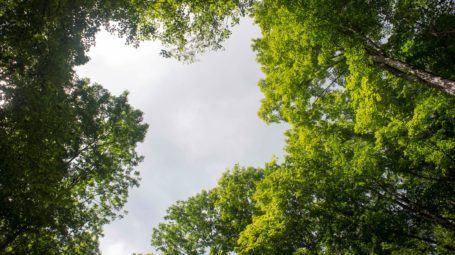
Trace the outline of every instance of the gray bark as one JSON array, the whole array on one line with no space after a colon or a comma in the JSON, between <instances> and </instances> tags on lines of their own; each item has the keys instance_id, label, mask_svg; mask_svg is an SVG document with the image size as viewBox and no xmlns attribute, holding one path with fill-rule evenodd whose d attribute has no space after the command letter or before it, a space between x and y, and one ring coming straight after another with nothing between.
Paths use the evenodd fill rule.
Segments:
<instances>
[{"instance_id":1,"label":"gray bark","mask_svg":"<svg viewBox=\"0 0 455 255\"><path fill-rule=\"evenodd\" d=\"M392 58L383 55L379 53L370 53L369 54L372 58L374 62L383 67L390 72L395 75L410 81L419 82L428 86L435 88L444 92L450 95L455 96L455 81L444 78L423 70L414 67L408 64Z\"/></svg>"}]
</instances>

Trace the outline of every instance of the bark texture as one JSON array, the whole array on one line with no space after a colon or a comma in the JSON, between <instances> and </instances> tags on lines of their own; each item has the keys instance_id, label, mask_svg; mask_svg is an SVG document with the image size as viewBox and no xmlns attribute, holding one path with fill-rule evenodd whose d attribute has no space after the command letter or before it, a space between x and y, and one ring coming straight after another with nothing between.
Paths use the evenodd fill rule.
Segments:
<instances>
[{"instance_id":1,"label":"bark texture","mask_svg":"<svg viewBox=\"0 0 455 255\"><path fill-rule=\"evenodd\" d=\"M369 52L369 54L372 58L375 63L383 67L390 72L395 75L410 81L419 82L429 86L440 90L450 95L455 96L455 81L444 78L423 70L417 68L413 66L398 60L391 58L379 53L375 53Z\"/></svg>"}]
</instances>

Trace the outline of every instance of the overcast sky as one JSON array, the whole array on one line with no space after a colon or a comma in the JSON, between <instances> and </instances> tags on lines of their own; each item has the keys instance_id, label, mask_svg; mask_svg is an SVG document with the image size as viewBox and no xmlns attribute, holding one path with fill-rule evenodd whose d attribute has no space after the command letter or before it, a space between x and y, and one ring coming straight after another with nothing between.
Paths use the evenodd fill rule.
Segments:
<instances>
[{"instance_id":1,"label":"overcast sky","mask_svg":"<svg viewBox=\"0 0 455 255\"><path fill-rule=\"evenodd\" d=\"M262 166L275 155L281 158L284 141L283 133L286 127L282 125L267 125L256 116L262 95L256 83L263 76L250 46L252 38L259 37L258 28L254 27L249 20L243 20L225 44L225 51L207 53L199 57L199 62L190 65L163 58L158 55L161 48L160 43L144 42L138 49L125 45L123 40L102 31L97 37L97 45L88 53L92 61L77 70L80 77L88 77L94 82L99 83L116 95L125 90L130 91L129 102L144 112L146 121L150 126L145 142L139 145L138 150L146 158L139 168L142 179L140 187L132 190L126 208L129 213L126 217L105 226L105 236L101 241L101 249L104 255L129 255L135 252L153 252L150 243L152 228L161 222L167 207L179 200L185 199L201 190L213 188L222 172L238 163L243 166Z\"/></svg>"}]
</instances>

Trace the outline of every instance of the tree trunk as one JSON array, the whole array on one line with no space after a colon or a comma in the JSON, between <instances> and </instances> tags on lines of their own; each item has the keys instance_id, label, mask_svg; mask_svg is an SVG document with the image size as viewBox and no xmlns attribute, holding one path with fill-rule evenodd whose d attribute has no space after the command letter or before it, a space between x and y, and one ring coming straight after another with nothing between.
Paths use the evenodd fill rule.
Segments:
<instances>
[{"instance_id":1,"label":"tree trunk","mask_svg":"<svg viewBox=\"0 0 455 255\"><path fill-rule=\"evenodd\" d=\"M439 215L433 213L422 206L416 202L413 201L402 194L397 193L395 189L379 180L373 180L373 192L377 193L378 195L383 196L380 191L382 191L389 196L391 200L406 211L418 218L423 219L432 223L432 224L439 225L443 227L452 231L455 231L455 224L450 220Z\"/></svg>"},{"instance_id":2,"label":"tree trunk","mask_svg":"<svg viewBox=\"0 0 455 255\"><path fill-rule=\"evenodd\" d=\"M381 66L393 74L399 77L415 82L419 82L423 84L440 90L450 95L455 96L455 81L444 78L417 68L413 66L395 59L388 57L383 54L377 52L367 51L372 58L375 63Z\"/></svg>"}]
</instances>

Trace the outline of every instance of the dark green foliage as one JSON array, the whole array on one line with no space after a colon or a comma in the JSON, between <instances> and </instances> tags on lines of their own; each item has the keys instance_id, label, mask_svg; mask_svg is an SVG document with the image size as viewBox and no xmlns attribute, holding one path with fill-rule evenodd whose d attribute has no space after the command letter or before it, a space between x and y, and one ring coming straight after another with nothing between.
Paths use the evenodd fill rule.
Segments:
<instances>
[{"instance_id":1,"label":"dark green foliage","mask_svg":"<svg viewBox=\"0 0 455 255\"><path fill-rule=\"evenodd\" d=\"M143 140L148 126L142 122L142 113L128 105L126 94L116 97L112 96L98 85L89 85L88 80L81 80L74 76L73 66L84 64L88 59L84 53L94 44L95 34L101 25L116 21L119 27L115 30L123 34L132 34L138 16L131 6L117 10L120 2L102 5L94 1L85 2L75 1L1 1L0 32L1 36L0 87L1 106L0 113L0 253L13 254L98 254L98 239L102 233L102 225L122 214L120 210L126 201L129 187L138 186L138 173L132 170L142 159L135 152L136 144Z\"/></svg>"},{"instance_id":2,"label":"dark green foliage","mask_svg":"<svg viewBox=\"0 0 455 255\"><path fill-rule=\"evenodd\" d=\"M142 113L128 105L126 93L116 98L98 85L89 85L88 80L79 80L58 90L50 88L36 89L22 79L14 83L21 85L4 91L1 114L0 145L1 158L0 169L1 200L0 214L1 244L2 252L14 254L88 254L97 252L97 240L101 233L101 226L118 216L119 212L126 200L129 188L138 185L138 173L132 169L142 160L135 152L136 144L143 140L148 126L142 122Z\"/></svg>"},{"instance_id":3,"label":"dark green foliage","mask_svg":"<svg viewBox=\"0 0 455 255\"><path fill-rule=\"evenodd\" d=\"M162 1L91 0L87 1L71 0L46 0L14 1L0 1L0 248L0 253L23 254L89 254L98 253L98 239L102 233L101 227L118 215L126 200L129 187L138 185L138 174L133 169L142 158L135 153L136 144L143 140L147 127L142 121L142 113L128 105L126 93L116 98L98 85L91 85L75 76L74 67L88 62L86 53L95 43L96 33L102 28L126 38L126 42L136 45L143 39L159 39L170 48L164 55L191 61L196 53L209 49L219 49L223 40L229 35L229 29L250 7L250 1Z\"/></svg>"}]
</instances>

